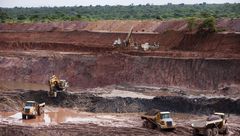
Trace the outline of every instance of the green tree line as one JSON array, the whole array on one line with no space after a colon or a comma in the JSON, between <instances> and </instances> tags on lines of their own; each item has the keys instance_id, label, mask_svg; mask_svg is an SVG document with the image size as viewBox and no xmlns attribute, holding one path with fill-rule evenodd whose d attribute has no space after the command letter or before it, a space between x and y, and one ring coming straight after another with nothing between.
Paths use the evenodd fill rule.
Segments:
<instances>
[{"instance_id":1,"label":"green tree line","mask_svg":"<svg viewBox=\"0 0 240 136\"><path fill-rule=\"evenodd\" d=\"M19 7L11 8L0 8L0 22L40 22L63 21L86 20L88 21L101 20L124 20L128 19L133 20L140 20L153 19L157 20L178 19L182 19L191 17L200 18L206 18L210 17L219 18L240 18L240 3L230 4L231 3L219 4L208 4L204 3L191 5L181 4L175 5L170 3L166 5L152 5L148 4L144 5L134 5L132 4L128 6L123 6L119 5L115 6L111 6L107 5L103 6L98 5L96 6L85 6L63 7L50 7L28 8L23 8Z\"/></svg>"}]
</instances>

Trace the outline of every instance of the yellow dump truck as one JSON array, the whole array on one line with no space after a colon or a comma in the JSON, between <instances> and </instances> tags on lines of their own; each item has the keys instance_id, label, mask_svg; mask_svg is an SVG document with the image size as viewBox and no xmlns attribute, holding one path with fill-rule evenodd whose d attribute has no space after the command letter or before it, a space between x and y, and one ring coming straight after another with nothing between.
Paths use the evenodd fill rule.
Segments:
<instances>
[{"instance_id":1,"label":"yellow dump truck","mask_svg":"<svg viewBox=\"0 0 240 136\"><path fill-rule=\"evenodd\" d=\"M196 136L200 134L204 135L205 136L218 136L219 133L226 134L228 133L228 129L227 120L224 113L215 113L211 115L205 120L201 120L193 122L191 125L193 129L193 135Z\"/></svg>"},{"instance_id":2,"label":"yellow dump truck","mask_svg":"<svg viewBox=\"0 0 240 136\"><path fill-rule=\"evenodd\" d=\"M67 81L65 80L60 80L57 76L53 75L50 79L49 81L49 85L50 89L48 93L49 96L52 97L57 97L57 93L60 92L65 91L69 86Z\"/></svg>"},{"instance_id":3,"label":"yellow dump truck","mask_svg":"<svg viewBox=\"0 0 240 136\"><path fill-rule=\"evenodd\" d=\"M167 112L161 112L158 110L151 110L150 112L146 113L147 114L141 116L141 120L142 119L144 120L143 125L143 127L154 129L156 129L156 128L160 130L166 129L170 130L174 130L176 127L176 125L170 115L170 112L166 111Z\"/></svg>"},{"instance_id":4,"label":"yellow dump truck","mask_svg":"<svg viewBox=\"0 0 240 136\"><path fill-rule=\"evenodd\" d=\"M38 104L37 102L33 101L27 101L24 106L23 108L22 115L22 119L24 119L28 118L28 119L32 118L36 118L37 114L39 116L44 113L44 109L43 108L45 105L45 103Z\"/></svg>"}]
</instances>

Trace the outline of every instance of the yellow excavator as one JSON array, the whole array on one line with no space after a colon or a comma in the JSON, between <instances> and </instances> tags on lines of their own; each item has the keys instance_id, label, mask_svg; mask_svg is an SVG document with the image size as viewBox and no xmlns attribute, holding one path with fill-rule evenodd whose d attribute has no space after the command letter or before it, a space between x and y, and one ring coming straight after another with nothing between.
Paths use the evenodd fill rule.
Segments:
<instances>
[{"instance_id":1,"label":"yellow excavator","mask_svg":"<svg viewBox=\"0 0 240 136\"><path fill-rule=\"evenodd\" d=\"M66 91L66 90L69 86L67 81L65 80L61 80L55 75L54 75L50 77L49 84L50 89L48 93L49 97L57 97L57 93L60 92Z\"/></svg>"}]
</instances>

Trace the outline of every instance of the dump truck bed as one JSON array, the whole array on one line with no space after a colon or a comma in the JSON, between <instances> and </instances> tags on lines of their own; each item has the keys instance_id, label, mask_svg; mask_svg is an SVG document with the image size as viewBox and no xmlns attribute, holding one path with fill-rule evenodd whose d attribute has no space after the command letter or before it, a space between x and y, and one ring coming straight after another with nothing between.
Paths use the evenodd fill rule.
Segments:
<instances>
[{"instance_id":1,"label":"dump truck bed","mask_svg":"<svg viewBox=\"0 0 240 136\"><path fill-rule=\"evenodd\" d=\"M45 102L38 105L40 107L44 107L45 106Z\"/></svg>"},{"instance_id":2,"label":"dump truck bed","mask_svg":"<svg viewBox=\"0 0 240 136\"><path fill-rule=\"evenodd\" d=\"M208 125L212 124L216 124L222 122L223 120L222 119L218 119L216 120L210 121L202 120L194 122L192 126L194 128L204 128Z\"/></svg>"},{"instance_id":3,"label":"dump truck bed","mask_svg":"<svg viewBox=\"0 0 240 136\"><path fill-rule=\"evenodd\" d=\"M191 125L195 128L205 128L207 123L206 120L198 120L200 121L196 121L192 123L194 125Z\"/></svg>"},{"instance_id":4,"label":"dump truck bed","mask_svg":"<svg viewBox=\"0 0 240 136\"><path fill-rule=\"evenodd\" d=\"M149 119L154 120L155 116L143 115L142 114L141 119Z\"/></svg>"}]
</instances>

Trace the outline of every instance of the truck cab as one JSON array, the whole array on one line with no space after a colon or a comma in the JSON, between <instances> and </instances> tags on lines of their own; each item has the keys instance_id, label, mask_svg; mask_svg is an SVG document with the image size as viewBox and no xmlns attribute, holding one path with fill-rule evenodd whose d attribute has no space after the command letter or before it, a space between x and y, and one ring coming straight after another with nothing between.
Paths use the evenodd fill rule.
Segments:
<instances>
[{"instance_id":1,"label":"truck cab","mask_svg":"<svg viewBox=\"0 0 240 136\"><path fill-rule=\"evenodd\" d=\"M37 102L33 101L26 101L23 108L22 114L22 118L25 119L26 119L27 116L29 118L27 119L32 118L36 118L37 115L41 115L43 112L43 108L45 105L45 103L39 104Z\"/></svg>"},{"instance_id":2,"label":"truck cab","mask_svg":"<svg viewBox=\"0 0 240 136\"><path fill-rule=\"evenodd\" d=\"M173 129L177 126L176 125L171 117L170 112L160 112L157 114L156 121L158 122L161 129Z\"/></svg>"}]
</instances>

